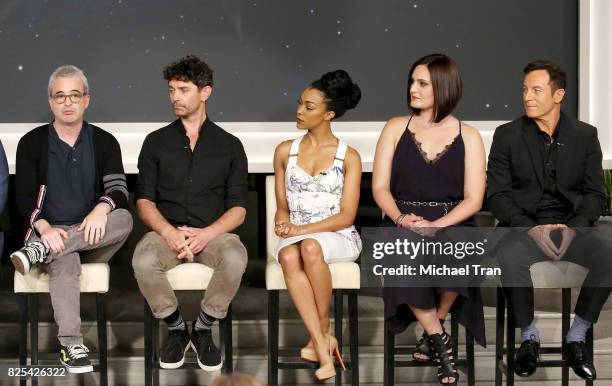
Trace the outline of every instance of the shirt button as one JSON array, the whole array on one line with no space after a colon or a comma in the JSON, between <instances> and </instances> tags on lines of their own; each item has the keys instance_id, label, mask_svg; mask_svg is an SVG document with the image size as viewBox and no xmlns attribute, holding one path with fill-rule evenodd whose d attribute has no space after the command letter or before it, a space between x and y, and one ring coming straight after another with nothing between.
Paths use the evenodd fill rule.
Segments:
<instances>
[{"instance_id":1,"label":"shirt button","mask_svg":"<svg viewBox=\"0 0 612 386\"><path fill-rule=\"evenodd\" d=\"M194 181L191 179L190 178L189 183L192 183Z\"/></svg>"},{"instance_id":2,"label":"shirt button","mask_svg":"<svg viewBox=\"0 0 612 386\"><path fill-rule=\"evenodd\" d=\"M75 162L78 160L75 158L73 158L72 161Z\"/></svg>"}]
</instances>

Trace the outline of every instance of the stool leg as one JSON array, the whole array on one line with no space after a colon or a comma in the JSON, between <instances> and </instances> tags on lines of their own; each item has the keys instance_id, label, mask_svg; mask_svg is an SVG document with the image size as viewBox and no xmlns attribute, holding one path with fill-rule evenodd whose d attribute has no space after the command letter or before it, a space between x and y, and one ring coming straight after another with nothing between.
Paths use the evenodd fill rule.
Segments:
<instances>
[{"instance_id":1,"label":"stool leg","mask_svg":"<svg viewBox=\"0 0 612 386\"><path fill-rule=\"evenodd\" d=\"M334 293L334 324L335 336L338 341L338 348L341 354L342 350L342 338L343 316L343 293L342 289L337 289L333 291ZM337 371L335 378L335 386L341 386L342 382L342 371ZM334 358L331 359L334 361Z\"/></svg>"},{"instance_id":2,"label":"stool leg","mask_svg":"<svg viewBox=\"0 0 612 386\"><path fill-rule=\"evenodd\" d=\"M455 359L457 360L459 359L458 346L458 323L456 319L454 314L451 314L451 340L452 352Z\"/></svg>"},{"instance_id":3,"label":"stool leg","mask_svg":"<svg viewBox=\"0 0 612 386\"><path fill-rule=\"evenodd\" d=\"M159 373L160 369L159 360L159 328L160 324L159 320L152 315L152 333L153 331L152 338L153 336L152 343L152 381L154 386L159 386Z\"/></svg>"},{"instance_id":4,"label":"stool leg","mask_svg":"<svg viewBox=\"0 0 612 386\"><path fill-rule=\"evenodd\" d=\"M38 334L39 314L38 307L39 309L38 294L33 292L31 295L31 316L30 333L31 355L31 365L38 365ZM38 385L38 379L33 377L31 381L32 386Z\"/></svg>"},{"instance_id":5,"label":"stool leg","mask_svg":"<svg viewBox=\"0 0 612 386\"><path fill-rule=\"evenodd\" d=\"M570 325L571 293L571 288L563 288L562 291L562 341L565 340L566 335L569 330ZM564 365L562 368L562 386L569 386L569 367Z\"/></svg>"},{"instance_id":6,"label":"stool leg","mask_svg":"<svg viewBox=\"0 0 612 386\"><path fill-rule=\"evenodd\" d=\"M268 293L268 386L278 386L278 361L279 329L279 290L270 290Z\"/></svg>"},{"instance_id":7,"label":"stool leg","mask_svg":"<svg viewBox=\"0 0 612 386\"><path fill-rule=\"evenodd\" d=\"M96 293L97 313L98 342L99 350L99 361L100 383L101 386L108 386L107 361L107 356L108 352L107 343L107 326L106 303L106 293Z\"/></svg>"},{"instance_id":8,"label":"stool leg","mask_svg":"<svg viewBox=\"0 0 612 386\"><path fill-rule=\"evenodd\" d=\"M232 336L232 318L231 303L228 308L227 315L224 319L220 320L219 325L222 338L221 339L223 347L223 356L224 360L223 369L223 373L227 374L231 374L233 371L233 359Z\"/></svg>"},{"instance_id":9,"label":"stool leg","mask_svg":"<svg viewBox=\"0 0 612 386\"><path fill-rule=\"evenodd\" d=\"M358 290L350 290L348 297L349 326L350 350L351 386L359 386L359 344L358 321Z\"/></svg>"},{"instance_id":10,"label":"stool leg","mask_svg":"<svg viewBox=\"0 0 612 386\"><path fill-rule=\"evenodd\" d=\"M28 311L28 294L20 294L19 297L19 363L21 367L27 365L27 345ZM23 377L25 378L20 378L20 386L25 386L27 383L27 378Z\"/></svg>"},{"instance_id":11,"label":"stool leg","mask_svg":"<svg viewBox=\"0 0 612 386\"><path fill-rule=\"evenodd\" d=\"M515 343L515 323L513 313L510 307L510 304L507 304L507 308L508 312L506 337L507 345L507 362L506 377L507 385L514 385L514 365Z\"/></svg>"},{"instance_id":12,"label":"stool leg","mask_svg":"<svg viewBox=\"0 0 612 386\"><path fill-rule=\"evenodd\" d=\"M593 361L594 363L594 338L593 333L594 335L593 327L595 326L591 326L587 332L586 341L586 347L589 354ZM586 386L593 386L593 382L592 380L589 380L585 381Z\"/></svg>"},{"instance_id":13,"label":"stool leg","mask_svg":"<svg viewBox=\"0 0 612 386\"><path fill-rule=\"evenodd\" d=\"M495 368L495 386L502 386L502 366L503 362L504 340L505 307L505 298L502 287L498 287L497 290L496 319L496 340L495 345L496 345Z\"/></svg>"},{"instance_id":14,"label":"stool leg","mask_svg":"<svg viewBox=\"0 0 612 386\"><path fill-rule=\"evenodd\" d=\"M466 329L465 333L466 337L466 349L467 371L467 376L468 380L467 382L469 386L475 386L475 369L474 346L474 339L471 333Z\"/></svg>"},{"instance_id":15,"label":"stool leg","mask_svg":"<svg viewBox=\"0 0 612 386\"><path fill-rule=\"evenodd\" d=\"M152 345L153 335L152 327L153 317L151 310L146 300L144 302L144 335L145 357L145 386L152 386L152 381L153 349Z\"/></svg>"},{"instance_id":16,"label":"stool leg","mask_svg":"<svg viewBox=\"0 0 612 386\"><path fill-rule=\"evenodd\" d=\"M395 336L390 332L385 321L384 330L384 386L390 386L394 385L394 377L395 361L394 357L395 353Z\"/></svg>"}]
</instances>

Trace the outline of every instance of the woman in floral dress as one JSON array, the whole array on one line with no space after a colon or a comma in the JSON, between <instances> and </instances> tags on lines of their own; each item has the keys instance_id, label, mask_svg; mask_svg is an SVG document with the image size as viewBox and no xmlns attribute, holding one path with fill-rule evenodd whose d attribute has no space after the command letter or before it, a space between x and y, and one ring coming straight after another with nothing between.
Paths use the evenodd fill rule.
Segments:
<instances>
[{"instance_id":1,"label":"woman in floral dress","mask_svg":"<svg viewBox=\"0 0 612 386\"><path fill-rule=\"evenodd\" d=\"M321 380L333 377L336 373L332 358L332 353L341 362L336 339L330 333L329 309L332 291L331 276L328 263L344 261L356 261L361 250L361 240L353 224L359 201L361 170L361 160L358 153L334 136L331 130L331 121L356 106L361 96L360 89L343 69L325 74L306 88L299 99L296 120L298 129L307 130L305 135L292 141L285 141L277 146L274 157L275 187L277 206L275 217L275 233L281 238L275 254L282 268L289 293L310 335L310 341L301 351L301 357L305 360L319 362L320 366L314 374Z\"/></svg>"}]
</instances>

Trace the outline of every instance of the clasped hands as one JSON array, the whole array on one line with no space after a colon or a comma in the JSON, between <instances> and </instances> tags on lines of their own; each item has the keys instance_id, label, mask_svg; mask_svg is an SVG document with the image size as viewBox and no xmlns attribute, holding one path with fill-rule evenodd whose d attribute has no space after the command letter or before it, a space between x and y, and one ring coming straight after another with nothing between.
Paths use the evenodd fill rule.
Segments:
<instances>
[{"instance_id":1,"label":"clasped hands","mask_svg":"<svg viewBox=\"0 0 612 386\"><path fill-rule=\"evenodd\" d=\"M186 259L191 262L194 261L194 256L201 252L206 246L215 236L211 230L207 227L203 228L198 228L183 226L177 227L171 226L161 233L161 235L172 250L177 253L176 259Z\"/></svg>"},{"instance_id":2,"label":"clasped hands","mask_svg":"<svg viewBox=\"0 0 612 386\"><path fill-rule=\"evenodd\" d=\"M434 237L439 229L440 227L434 222L427 220L420 216L410 213L401 218L399 225L404 228L408 229L419 235L429 237Z\"/></svg>"},{"instance_id":3,"label":"clasped hands","mask_svg":"<svg viewBox=\"0 0 612 386\"><path fill-rule=\"evenodd\" d=\"M287 220L276 220L275 223L274 231L277 236L285 238L288 237L296 236L300 235L301 230L301 226L293 224Z\"/></svg>"},{"instance_id":4,"label":"clasped hands","mask_svg":"<svg viewBox=\"0 0 612 386\"><path fill-rule=\"evenodd\" d=\"M528 235L532 238L541 250L553 261L558 261L562 259L576 235L576 232L565 224L547 224L545 225L538 225L533 227L528 231ZM558 248L551 238L551 232L556 230L560 230L562 236L562 240Z\"/></svg>"}]
</instances>

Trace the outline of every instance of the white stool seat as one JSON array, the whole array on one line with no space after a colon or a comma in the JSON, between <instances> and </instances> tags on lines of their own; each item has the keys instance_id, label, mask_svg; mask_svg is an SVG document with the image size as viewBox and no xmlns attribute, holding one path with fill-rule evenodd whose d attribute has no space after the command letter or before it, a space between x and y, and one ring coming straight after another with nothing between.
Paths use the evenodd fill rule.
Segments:
<instances>
[{"instance_id":1,"label":"white stool seat","mask_svg":"<svg viewBox=\"0 0 612 386\"><path fill-rule=\"evenodd\" d=\"M110 268L107 263L88 263L81 265L80 292L87 293L106 293L109 289ZM14 293L49 293L49 277L47 273L38 268L34 268L26 275L22 275L16 271L14 277Z\"/></svg>"},{"instance_id":2,"label":"white stool seat","mask_svg":"<svg viewBox=\"0 0 612 386\"><path fill-rule=\"evenodd\" d=\"M175 290L206 290L214 271L213 269L203 264L197 263L182 263L166 272L166 275L171 286Z\"/></svg>"},{"instance_id":3,"label":"white stool seat","mask_svg":"<svg viewBox=\"0 0 612 386\"><path fill-rule=\"evenodd\" d=\"M588 269L572 262L564 261L552 262L554 261L543 261L531 265L530 270L534 288L578 288L582 287L583 282L589 271Z\"/></svg>"},{"instance_id":4,"label":"white stool seat","mask_svg":"<svg viewBox=\"0 0 612 386\"><path fill-rule=\"evenodd\" d=\"M329 264L332 280L332 285L333 289L360 289L360 270L359 265L353 262L339 262L335 263ZM285 290L287 289L282 269L279 263L275 261L268 261L266 268L266 288L269 290Z\"/></svg>"}]
</instances>

